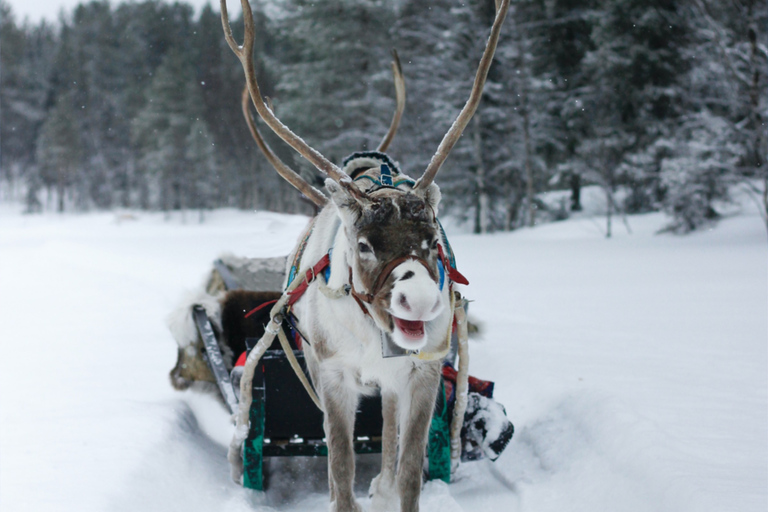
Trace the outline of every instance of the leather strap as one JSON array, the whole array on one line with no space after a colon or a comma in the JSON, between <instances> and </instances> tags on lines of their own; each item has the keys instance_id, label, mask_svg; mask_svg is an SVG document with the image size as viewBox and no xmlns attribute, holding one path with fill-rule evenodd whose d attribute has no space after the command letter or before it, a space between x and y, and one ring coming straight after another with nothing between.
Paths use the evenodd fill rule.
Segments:
<instances>
[{"instance_id":1,"label":"leather strap","mask_svg":"<svg viewBox=\"0 0 768 512\"><path fill-rule=\"evenodd\" d=\"M289 292L290 297L287 303L289 307L296 303L306 291L311 283L330 265L330 255L326 254L316 265L307 270L303 280L294 290Z\"/></svg>"},{"instance_id":2,"label":"leather strap","mask_svg":"<svg viewBox=\"0 0 768 512\"><path fill-rule=\"evenodd\" d=\"M350 281L351 293L356 300L371 304L383 287L393 270L399 265L409 260L413 260L422 264L427 270L432 280L438 283L439 279L436 275L434 270L430 267L426 261L416 256L410 255L400 257L390 261L379 274L370 293L361 293L355 290L352 280L352 270L350 266Z\"/></svg>"}]
</instances>

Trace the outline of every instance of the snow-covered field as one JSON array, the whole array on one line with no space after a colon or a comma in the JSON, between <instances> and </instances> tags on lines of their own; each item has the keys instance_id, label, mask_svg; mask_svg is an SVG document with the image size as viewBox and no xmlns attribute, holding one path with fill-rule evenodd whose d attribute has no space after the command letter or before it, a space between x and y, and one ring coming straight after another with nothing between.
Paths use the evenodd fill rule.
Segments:
<instances>
[{"instance_id":1,"label":"snow-covered field","mask_svg":"<svg viewBox=\"0 0 768 512\"><path fill-rule=\"evenodd\" d=\"M684 237L653 234L666 223L660 214L630 217L631 235L616 221L613 240L603 238L596 220L585 217L513 233L485 236L451 233L460 269L470 280L471 313L484 327L483 339L471 341L471 374L496 381L496 399L505 405L517 431L508 449L495 464L484 461L462 465L457 483L427 483L422 498L422 511L765 511L768 506L768 244L760 218L746 207L711 230ZM224 444L230 434L226 414L209 399L172 391L167 377L177 351L163 320L187 290L199 285L215 256L226 251L255 257L287 254L307 219L277 214L216 211L205 224L137 212L132 220L110 213L25 216L7 203L0 210L0 511L96 511L327 510L325 459L273 460L271 488L265 495L240 488L230 481ZM360 460L358 492L365 506L367 483L376 472L374 455Z\"/></svg>"}]
</instances>

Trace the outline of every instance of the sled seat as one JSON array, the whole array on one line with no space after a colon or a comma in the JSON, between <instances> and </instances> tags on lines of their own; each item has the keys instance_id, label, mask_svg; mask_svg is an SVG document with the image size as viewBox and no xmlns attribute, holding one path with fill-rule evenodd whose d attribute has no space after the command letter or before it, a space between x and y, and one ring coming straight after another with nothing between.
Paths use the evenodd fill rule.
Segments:
<instances>
[{"instance_id":1,"label":"sled seat","mask_svg":"<svg viewBox=\"0 0 768 512\"><path fill-rule=\"evenodd\" d=\"M253 390L253 399L262 401L264 408L263 443L263 455L267 457L274 456L327 456L327 450L323 425L323 415L310 398L292 369L282 348L266 351L254 373ZM356 454L381 452L382 413L380 395L361 397L356 417L353 441ZM294 349L294 354L300 365L305 368L304 353ZM250 440L256 440L258 434L252 421ZM247 342L251 349L258 340L250 337Z\"/></svg>"}]
</instances>

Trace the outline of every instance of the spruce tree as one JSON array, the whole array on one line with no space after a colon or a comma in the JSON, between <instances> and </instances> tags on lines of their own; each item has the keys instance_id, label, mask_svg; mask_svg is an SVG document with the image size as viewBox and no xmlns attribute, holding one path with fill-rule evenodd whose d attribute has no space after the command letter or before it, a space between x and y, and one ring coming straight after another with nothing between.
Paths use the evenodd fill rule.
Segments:
<instances>
[{"instance_id":1,"label":"spruce tree","mask_svg":"<svg viewBox=\"0 0 768 512\"><path fill-rule=\"evenodd\" d=\"M165 211L183 209L191 203L186 145L193 124L202 120L202 102L199 84L195 81L193 71L185 56L180 50L172 48L161 63L146 93L146 105L132 122L132 139L140 154L139 163L141 172L145 174L151 185L148 191L155 200L158 207Z\"/></svg>"},{"instance_id":2,"label":"spruce tree","mask_svg":"<svg viewBox=\"0 0 768 512\"><path fill-rule=\"evenodd\" d=\"M388 29L392 24L394 12L389 4L383 1L343 0L331 3L300 0L282 0L278 5L282 12L274 22L277 39L275 55L280 68L280 78L275 90L275 101L281 117L291 128L332 161L339 162L352 152L375 149L386 132L394 109L393 90L390 67L392 42Z\"/></svg>"},{"instance_id":3,"label":"spruce tree","mask_svg":"<svg viewBox=\"0 0 768 512\"><path fill-rule=\"evenodd\" d=\"M204 211L212 207L217 196L216 190L217 186L217 155L215 143L205 121L201 119L197 119L191 124L189 133L185 141L185 157L187 164L185 180L189 183L189 196L188 207L198 209L200 222L204 220Z\"/></svg>"},{"instance_id":4,"label":"spruce tree","mask_svg":"<svg viewBox=\"0 0 768 512\"><path fill-rule=\"evenodd\" d=\"M57 210L62 213L65 209L65 195L68 189L78 180L82 164L83 153L77 119L77 112L73 105L74 96L70 93L58 97L54 106L42 127L37 146L37 159L42 181L48 189L55 189L57 197Z\"/></svg>"},{"instance_id":5,"label":"spruce tree","mask_svg":"<svg viewBox=\"0 0 768 512\"><path fill-rule=\"evenodd\" d=\"M579 99L589 119L586 136L575 149L583 175L603 188L606 196L607 212L606 236L611 236L611 216L619 209L614 194L620 184L627 183L632 191L624 208L630 211L644 211L654 207L653 201L660 185L659 169L646 170L635 166L629 156L642 152L659 138L668 137L681 113L681 83L687 67L682 55L688 35L677 4L674 0L608 0L605 5L605 15L592 31L595 49L586 55L584 65L586 74L592 77L592 83L584 87Z\"/></svg>"},{"instance_id":6,"label":"spruce tree","mask_svg":"<svg viewBox=\"0 0 768 512\"><path fill-rule=\"evenodd\" d=\"M35 147L38 134L46 115L46 103L48 99L50 66L53 59L55 34L52 28L46 24L31 26L26 24L18 25L11 9L6 3L0 0L0 180L6 181L8 196L13 197L23 184L33 188L39 186L39 175L35 169ZM37 209L36 203L31 209Z\"/></svg>"}]
</instances>

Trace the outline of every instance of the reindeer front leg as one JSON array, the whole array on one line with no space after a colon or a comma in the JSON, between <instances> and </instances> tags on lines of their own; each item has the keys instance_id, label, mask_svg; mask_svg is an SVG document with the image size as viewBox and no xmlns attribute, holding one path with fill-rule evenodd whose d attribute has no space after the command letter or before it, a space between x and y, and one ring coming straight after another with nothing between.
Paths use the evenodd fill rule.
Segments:
<instances>
[{"instance_id":1,"label":"reindeer front leg","mask_svg":"<svg viewBox=\"0 0 768 512\"><path fill-rule=\"evenodd\" d=\"M355 470L355 459L353 445L353 431L358 397L356 391L345 385L343 377L340 373L335 372L331 375L325 375L322 391L322 399L325 411L324 426L328 449L329 484L331 499L331 511L336 512L362 512L361 508L354 498L353 489Z\"/></svg>"},{"instance_id":2,"label":"reindeer front leg","mask_svg":"<svg viewBox=\"0 0 768 512\"><path fill-rule=\"evenodd\" d=\"M382 465L380 474L371 481L369 493L372 497L372 504L371 511L375 512L391 510L396 508L398 495L395 485L395 475L397 459L397 430L398 426L397 397L395 393L382 391L382 414L383 418L382 441Z\"/></svg>"},{"instance_id":3,"label":"reindeer front leg","mask_svg":"<svg viewBox=\"0 0 768 512\"><path fill-rule=\"evenodd\" d=\"M418 366L413 369L405 397L401 397L400 424L400 452L397 484L400 496L401 512L419 512L419 500L422 483L422 470L427 440L439 382L439 362L429 362Z\"/></svg>"}]
</instances>

